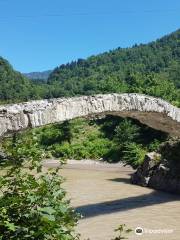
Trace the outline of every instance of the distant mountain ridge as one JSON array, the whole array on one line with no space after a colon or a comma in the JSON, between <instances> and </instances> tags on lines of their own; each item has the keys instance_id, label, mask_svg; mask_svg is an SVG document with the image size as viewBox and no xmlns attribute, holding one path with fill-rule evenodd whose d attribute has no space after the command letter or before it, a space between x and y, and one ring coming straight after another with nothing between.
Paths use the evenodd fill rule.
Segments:
<instances>
[{"instance_id":1,"label":"distant mountain ridge","mask_svg":"<svg viewBox=\"0 0 180 240\"><path fill-rule=\"evenodd\" d=\"M13 69L6 59L0 58L0 102L13 102L34 99L44 99L61 97L113 93L141 93L162 98L180 107L180 29L174 32L148 44L141 44L128 48L118 48L95 56L91 56L86 59L79 59L70 63L64 64L57 67L52 71L36 72L24 74L19 73Z\"/></svg>"},{"instance_id":2,"label":"distant mountain ridge","mask_svg":"<svg viewBox=\"0 0 180 240\"><path fill-rule=\"evenodd\" d=\"M33 98L34 97L34 91L33 86L31 81L24 76L19 72L15 71L8 61L1 57L0 58L0 102L12 102L25 101Z\"/></svg>"},{"instance_id":3,"label":"distant mountain ridge","mask_svg":"<svg viewBox=\"0 0 180 240\"><path fill-rule=\"evenodd\" d=\"M22 74L28 78L28 79L33 80L42 80L46 81L51 73L53 71L51 70L46 70L48 71L36 72L24 73Z\"/></svg>"},{"instance_id":4,"label":"distant mountain ridge","mask_svg":"<svg viewBox=\"0 0 180 240\"><path fill-rule=\"evenodd\" d=\"M70 63L61 65L55 69L50 75L47 81L48 85L55 86L55 96L65 96L88 95L92 95L102 93L110 93L114 92L118 93L127 92L136 92L163 98L171 102L180 106L180 29L161 38L147 44L137 44L132 47L126 48L119 48L97 55L91 56L86 59L79 59Z\"/></svg>"}]
</instances>

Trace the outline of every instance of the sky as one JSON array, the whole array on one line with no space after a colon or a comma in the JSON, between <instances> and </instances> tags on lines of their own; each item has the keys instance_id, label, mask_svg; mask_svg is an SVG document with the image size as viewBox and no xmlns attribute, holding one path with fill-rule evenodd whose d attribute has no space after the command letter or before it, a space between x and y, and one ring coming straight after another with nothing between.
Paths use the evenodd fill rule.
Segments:
<instances>
[{"instance_id":1,"label":"sky","mask_svg":"<svg viewBox=\"0 0 180 240\"><path fill-rule=\"evenodd\" d=\"M83 58L120 47L129 47L135 44L149 42L161 37L180 28L180 0L96 0L4 0L0 0L0 55L8 60L16 70L23 72L41 71L55 68L55 67L79 58Z\"/></svg>"}]
</instances>

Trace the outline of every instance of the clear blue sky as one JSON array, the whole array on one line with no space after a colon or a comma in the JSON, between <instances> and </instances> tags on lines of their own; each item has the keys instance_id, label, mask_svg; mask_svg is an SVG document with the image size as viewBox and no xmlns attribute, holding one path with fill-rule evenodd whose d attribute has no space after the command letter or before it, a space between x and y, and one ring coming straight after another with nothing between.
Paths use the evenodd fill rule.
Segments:
<instances>
[{"instance_id":1,"label":"clear blue sky","mask_svg":"<svg viewBox=\"0 0 180 240\"><path fill-rule=\"evenodd\" d=\"M137 43L145 43L153 40L180 28L180 0L28 0L0 0L0 29L1 33L0 40L0 55L8 59L14 68L22 72L38 71L52 69L58 65L79 58L85 58L91 55L103 52L118 47L127 47Z\"/></svg>"}]
</instances>

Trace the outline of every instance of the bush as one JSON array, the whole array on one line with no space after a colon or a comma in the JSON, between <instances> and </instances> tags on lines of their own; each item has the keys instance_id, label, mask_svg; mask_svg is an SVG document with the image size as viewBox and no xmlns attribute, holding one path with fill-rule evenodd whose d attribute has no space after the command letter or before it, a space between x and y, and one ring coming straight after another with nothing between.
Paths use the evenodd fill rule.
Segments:
<instances>
[{"instance_id":1,"label":"bush","mask_svg":"<svg viewBox=\"0 0 180 240\"><path fill-rule=\"evenodd\" d=\"M95 120L76 119L71 121L59 124L51 125L45 127L32 130L22 136L23 139L30 139L33 137L37 137L37 149L45 152L45 157L47 158L52 157L64 159L98 159L102 158L111 162L117 162L129 157L124 155L126 155L126 146L131 143L142 144L142 148L146 149L149 151L157 151L160 143L166 140L167 135L159 131L150 128L132 119L124 119L119 117L109 116L107 118Z\"/></svg>"},{"instance_id":2,"label":"bush","mask_svg":"<svg viewBox=\"0 0 180 240\"><path fill-rule=\"evenodd\" d=\"M161 142L156 139L151 143L150 143L148 147L148 151L152 152L153 151L158 151L158 150L160 146Z\"/></svg>"},{"instance_id":3,"label":"bush","mask_svg":"<svg viewBox=\"0 0 180 240\"><path fill-rule=\"evenodd\" d=\"M61 187L63 180L58 174L57 172L50 172L40 176L36 177L30 174L19 172L13 172L13 175L6 176L5 179L1 179L0 185L3 189L3 195L0 199L0 236L2 240L16 239L36 239L40 240L49 239L72 240L75 236L73 232L73 229L76 224L77 217L73 210L69 205L69 201L65 200L66 193Z\"/></svg>"},{"instance_id":4,"label":"bush","mask_svg":"<svg viewBox=\"0 0 180 240\"><path fill-rule=\"evenodd\" d=\"M127 164L131 165L133 168L137 168L139 165L143 163L145 155L148 152L144 149L143 149L142 145L134 143L128 143L130 144L126 145L124 150L123 151L124 156L123 157L123 161Z\"/></svg>"},{"instance_id":5,"label":"bush","mask_svg":"<svg viewBox=\"0 0 180 240\"><path fill-rule=\"evenodd\" d=\"M57 144L52 147L52 152L53 156L58 158L59 157L65 159L78 159L76 160L85 159L97 159L107 155L107 154L111 148L112 146L112 141L111 143L108 139L98 138L91 141L90 142L87 138L84 142L76 143L72 143L70 144L66 142L62 143L61 145Z\"/></svg>"},{"instance_id":6,"label":"bush","mask_svg":"<svg viewBox=\"0 0 180 240\"><path fill-rule=\"evenodd\" d=\"M120 224L122 225L119 225L114 231L119 235L114 238L110 240L118 240L129 239L125 236L128 234L132 232L134 230L127 228L125 224Z\"/></svg>"},{"instance_id":7,"label":"bush","mask_svg":"<svg viewBox=\"0 0 180 240\"><path fill-rule=\"evenodd\" d=\"M71 155L72 157L72 150L70 144L67 142L63 142L65 143L60 144L62 145L58 144L54 145L52 148L52 155L57 158L62 158L66 159L70 158Z\"/></svg>"},{"instance_id":8,"label":"bush","mask_svg":"<svg viewBox=\"0 0 180 240\"><path fill-rule=\"evenodd\" d=\"M59 174L58 169L49 171L42 172L41 160L43 153L37 147L36 138L27 139L27 142L16 138L14 141L6 143L4 147L7 152L8 150L8 159L5 165L0 168L4 170L4 174L0 179L0 187L1 191L0 202L0 239L5 240L13 239L14 240L42 240L46 239L57 240L70 240L79 239L77 234L75 234L74 229L77 223L78 217L72 208L70 207L69 202L66 198L66 193L62 187L63 179ZM28 169L23 167L28 159ZM8 166L8 170L4 167Z\"/></svg>"},{"instance_id":9,"label":"bush","mask_svg":"<svg viewBox=\"0 0 180 240\"><path fill-rule=\"evenodd\" d=\"M137 125L133 124L131 120L125 119L116 127L115 132L115 140L121 145L123 145L130 142L137 140L138 136L139 138L139 133L140 129Z\"/></svg>"}]
</instances>

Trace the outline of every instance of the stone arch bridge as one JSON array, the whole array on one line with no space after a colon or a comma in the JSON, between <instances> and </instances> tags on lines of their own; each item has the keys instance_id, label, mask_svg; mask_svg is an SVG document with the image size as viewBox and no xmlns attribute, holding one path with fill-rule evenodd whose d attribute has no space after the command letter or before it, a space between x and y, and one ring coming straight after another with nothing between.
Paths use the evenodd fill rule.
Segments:
<instances>
[{"instance_id":1,"label":"stone arch bridge","mask_svg":"<svg viewBox=\"0 0 180 240\"><path fill-rule=\"evenodd\" d=\"M180 109L161 99L140 94L136 94L112 94L89 96L43 100L39 100L15 104L4 105L0 106L0 136L29 128L33 128L53 123L56 123L80 117L88 117L110 115L115 115L123 117L129 117L134 118L147 125L153 128L167 132L172 135L180 136Z\"/></svg>"}]
</instances>

